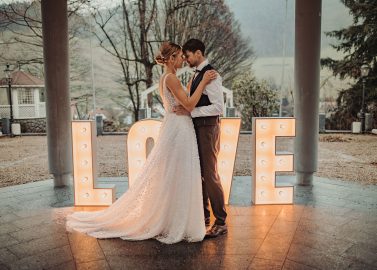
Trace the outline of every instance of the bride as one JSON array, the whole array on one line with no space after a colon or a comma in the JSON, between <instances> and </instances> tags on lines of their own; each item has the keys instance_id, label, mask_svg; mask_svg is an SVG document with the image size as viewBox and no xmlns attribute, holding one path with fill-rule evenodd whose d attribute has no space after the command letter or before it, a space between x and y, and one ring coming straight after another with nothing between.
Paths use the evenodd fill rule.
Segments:
<instances>
[{"instance_id":1,"label":"bride","mask_svg":"<svg viewBox=\"0 0 377 270\"><path fill-rule=\"evenodd\" d=\"M203 240L206 232L204 220L202 190L202 183L196 137L191 117L187 115L176 115L171 109L180 104L188 111L192 111L199 100L206 85L217 76L215 71L207 71L203 79L194 94L190 98L176 76L176 69L182 67L184 60L183 52L180 46L171 42L165 42L161 47L156 59L157 63L164 66L164 74L160 77L159 89L166 113L162 123L158 139L141 171L137 177L134 184L117 200L110 206L104 210L93 212L75 212L67 217L66 227L68 231L78 231L97 238L120 238L126 240L141 240L154 238L164 243L171 244L184 240L194 242Z\"/></svg>"}]
</instances>

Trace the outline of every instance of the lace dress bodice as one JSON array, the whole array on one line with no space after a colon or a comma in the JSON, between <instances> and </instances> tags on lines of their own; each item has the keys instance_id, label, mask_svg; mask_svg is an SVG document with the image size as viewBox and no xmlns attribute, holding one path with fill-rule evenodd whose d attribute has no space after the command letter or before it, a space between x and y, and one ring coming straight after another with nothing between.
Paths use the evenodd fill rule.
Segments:
<instances>
[{"instance_id":1,"label":"lace dress bodice","mask_svg":"<svg viewBox=\"0 0 377 270\"><path fill-rule=\"evenodd\" d=\"M166 112L167 113L171 113L174 107L179 105L179 103L174 96L167 87L166 84L166 78L170 75L171 77L172 73L167 73L169 74L164 75L162 79L162 86L160 82L160 86L162 89L163 90L159 93L162 93L163 105Z\"/></svg>"}]
</instances>

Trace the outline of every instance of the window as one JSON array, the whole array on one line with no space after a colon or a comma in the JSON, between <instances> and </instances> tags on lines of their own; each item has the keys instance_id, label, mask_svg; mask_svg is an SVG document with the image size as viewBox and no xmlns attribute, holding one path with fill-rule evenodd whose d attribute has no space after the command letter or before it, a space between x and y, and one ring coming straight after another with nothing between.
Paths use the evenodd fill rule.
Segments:
<instances>
[{"instance_id":1,"label":"window","mask_svg":"<svg viewBox=\"0 0 377 270\"><path fill-rule=\"evenodd\" d=\"M45 102L45 89L44 88L40 88L39 91L39 97L40 101L39 99L40 102Z\"/></svg>"},{"instance_id":2,"label":"window","mask_svg":"<svg viewBox=\"0 0 377 270\"><path fill-rule=\"evenodd\" d=\"M3 105L9 105L8 93L8 89L6 88L0 88L0 106Z\"/></svg>"},{"instance_id":3,"label":"window","mask_svg":"<svg viewBox=\"0 0 377 270\"><path fill-rule=\"evenodd\" d=\"M34 98L32 89L18 89L18 103L21 104L34 104Z\"/></svg>"}]
</instances>

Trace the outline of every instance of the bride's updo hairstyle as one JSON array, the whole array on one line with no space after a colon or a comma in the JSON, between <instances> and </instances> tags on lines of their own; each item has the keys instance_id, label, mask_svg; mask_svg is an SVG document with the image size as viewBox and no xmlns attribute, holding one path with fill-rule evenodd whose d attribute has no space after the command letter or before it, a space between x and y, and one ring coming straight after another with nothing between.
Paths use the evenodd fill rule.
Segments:
<instances>
[{"instance_id":1,"label":"bride's updo hairstyle","mask_svg":"<svg viewBox=\"0 0 377 270\"><path fill-rule=\"evenodd\" d=\"M160 65L162 65L166 64L171 56L173 56L174 57L178 52L182 50L181 46L171 42L164 42L161 46L157 55L155 58L156 63Z\"/></svg>"}]
</instances>

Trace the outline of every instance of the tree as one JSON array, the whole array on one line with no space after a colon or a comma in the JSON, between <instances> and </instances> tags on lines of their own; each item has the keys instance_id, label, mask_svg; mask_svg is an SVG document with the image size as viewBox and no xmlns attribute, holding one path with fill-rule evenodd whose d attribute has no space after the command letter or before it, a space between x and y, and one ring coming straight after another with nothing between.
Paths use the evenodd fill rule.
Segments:
<instances>
[{"instance_id":1,"label":"tree","mask_svg":"<svg viewBox=\"0 0 377 270\"><path fill-rule=\"evenodd\" d=\"M112 8L94 7L92 14L97 28L93 32L99 42L100 47L102 48L117 61L122 72L122 76L121 83L127 92L133 111L135 121L138 121L138 113L141 106L140 93L144 90L153 85L154 77L153 68L156 64L154 60L154 55L161 40L156 40L156 33L155 24L157 13L157 0L148 1L144 0L128 1L122 0L120 4ZM127 108L129 104L122 101L116 101L117 105Z\"/></svg>"},{"instance_id":2,"label":"tree","mask_svg":"<svg viewBox=\"0 0 377 270\"><path fill-rule=\"evenodd\" d=\"M40 77L44 77L43 41L42 30L41 0L34 0L32 1L26 1L12 2L0 5L0 38L4 42L0 42L0 62L7 63L11 63L12 68L18 68ZM73 103L76 97L92 95L91 87L92 83L90 72L91 71L90 58L86 55L87 42L90 37L88 34L89 25L86 21L87 17L83 11L87 11L87 0L68 0L68 28L69 50L70 90ZM88 104L88 96L85 103Z\"/></svg>"},{"instance_id":3,"label":"tree","mask_svg":"<svg viewBox=\"0 0 377 270\"><path fill-rule=\"evenodd\" d=\"M123 76L122 81L127 92L127 97L130 101L136 121L138 120L138 112L141 107L140 93L151 86L159 77L161 69L156 67L154 58L162 41L169 40L181 44L192 37L201 39L206 43L208 55L214 65L223 76L225 81L229 81L242 67L250 69L250 65L245 64L253 53L247 42L240 35L239 26L223 0L212 0L204 2L197 0L177 0L149 1L143 0L127 1L123 0L120 4L113 8L95 7L93 14L98 29L94 33L103 49L116 59L122 71ZM126 108L128 104L118 100L117 104ZM149 99L150 107L153 99ZM158 100L156 96L154 100Z\"/></svg>"},{"instance_id":4,"label":"tree","mask_svg":"<svg viewBox=\"0 0 377 270\"><path fill-rule=\"evenodd\" d=\"M272 82L269 82L265 80L258 81L250 72L246 72L236 77L233 83L232 88L234 92L234 99L236 108L240 111L242 120L242 128L244 129L251 130L252 124L252 117L260 117L271 116L273 113L278 111L279 105L278 100L277 89Z\"/></svg>"},{"instance_id":5,"label":"tree","mask_svg":"<svg viewBox=\"0 0 377 270\"><path fill-rule=\"evenodd\" d=\"M171 40L177 43L182 44L191 37L202 39L207 45L207 54L215 68L222 74L225 84L230 85L232 78L237 74L245 69L250 69L250 59L252 51L247 40L243 39L240 33L239 25L223 0L211 0L207 1L191 0L120 0L115 6L108 3L98 2L92 6L84 0L68 0L71 62L71 81L76 80L90 70L89 63L77 49L75 44L86 42L90 37L86 34L89 28L98 41L99 45L107 54L111 60L116 62L120 71L120 75L116 74L114 80L120 84L124 94L111 97L106 91L107 98L111 98L119 105L125 108L132 107L136 122L141 105L140 92L151 86L158 79L162 69L156 66L154 59L156 53L161 43L166 40ZM0 31L5 36L6 46L12 47L16 54L10 54L4 53L0 56L4 61L17 62L32 73L38 73L43 74L42 39L40 8L40 0L17 2L5 5L0 5ZM82 83L73 82L70 87L81 93ZM95 22L93 26L89 21Z\"/></svg>"},{"instance_id":6,"label":"tree","mask_svg":"<svg viewBox=\"0 0 377 270\"><path fill-rule=\"evenodd\" d=\"M337 60L329 58L322 59L322 65L329 68L335 76L339 76L341 79L348 78L355 80L348 89L342 89L339 93L337 100L337 108L333 116L330 120L332 126L328 128L346 129L350 129L351 123L357 119L357 113L360 111L362 102L362 80L360 72L360 68L363 63L368 63L371 67L369 75L366 81L366 92L365 101L367 109L374 114L374 126L377 126L377 56L377 2L374 0L340 0L349 9L350 13L353 17L353 24L349 27L334 31L328 32L325 34L337 39L338 43L331 46L337 50L344 53L343 59Z\"/></svg>"},{"instance_id":7,"label":"tree","mask_svg":"<svg viewBox=\"0 0 377 270\"><path fill-rule=\"evenodd\" d=\"M250 69L253 56L253 51L250 45L250 40L246 39L242 36L239 23L235 20L234 16L227 5L224 0L211 0L207 1L191 0L164 0L165 12L164 38L182 44L190 38L197 38L203 41L206 45L206 53L212 64L220 73L223 77L224 84L230 86L232 81L237 75Z\"/></svg>"},{"instance_id":8,"label":"tree","mask_svg":"<svg viewBox=\"0 0 377 270\"><path fill-rule=\"evenodd\" d=\"M43 76L43 45L42 28L41 5L41 0L36 0L32 1L23 1L0 5L0 31L3 41L1 45L3 50L1 50L0 57L4 62L17 63L19 67L22 67L31 73L41 76ZM85 0L68 0L69 35L70 49L75 56L71 62L71 73L74 78L83 74L87 71L78 64L83 62L78 53L75 53L77 49L77 38L85 27L85 23L82 16L80 16L78 12L86 2Z\"/></svg>"}]
</instances>

